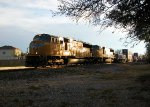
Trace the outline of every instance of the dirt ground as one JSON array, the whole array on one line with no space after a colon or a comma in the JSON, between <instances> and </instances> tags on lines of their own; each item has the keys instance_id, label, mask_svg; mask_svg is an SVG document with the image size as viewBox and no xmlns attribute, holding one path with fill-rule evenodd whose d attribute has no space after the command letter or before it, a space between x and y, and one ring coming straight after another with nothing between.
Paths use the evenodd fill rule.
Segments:
<instances>
[{"instance_id":1,"label":"dirt ground","mask_svg":"<svg viewBox=\"0 0 150 107\"><path fill-rule=\"evenodd\" d=\"M0 71L0 107L150 107L150 64L133 64L107 64L85 65L73 66L54 68L49 69L41 68L34 70L26 70L6 72Z\"/></svg>"}]
</instances>

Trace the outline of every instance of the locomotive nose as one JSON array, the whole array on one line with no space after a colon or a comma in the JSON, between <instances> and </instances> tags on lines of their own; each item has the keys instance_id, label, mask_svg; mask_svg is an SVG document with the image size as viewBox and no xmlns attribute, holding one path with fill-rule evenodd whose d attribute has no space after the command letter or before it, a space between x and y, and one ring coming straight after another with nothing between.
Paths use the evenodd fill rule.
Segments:
<instances>
[{"instance_id":1,"label":"locomotive nose","mask_svg":"<svg viewBox=\"0 0 150 107\"><path fill-rule=\"evenodd\" d=\"M44 46L44 43L40 41L32 41L30 44L30 48L29 53L34 54L40 54L38 53L40 49Z\"/></svg>"}]
</instances>

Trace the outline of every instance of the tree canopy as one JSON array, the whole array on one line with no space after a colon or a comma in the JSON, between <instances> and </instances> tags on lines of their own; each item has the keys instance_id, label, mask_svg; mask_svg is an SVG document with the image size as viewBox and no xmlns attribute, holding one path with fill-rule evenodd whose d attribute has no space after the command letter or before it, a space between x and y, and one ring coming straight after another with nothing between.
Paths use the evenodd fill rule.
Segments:
<instances>
[{"instance_id":1,"label":"tree canopy","mask_svg":"<svg viewBox=\"0 0 150 107\"><path fill-rule=\"evenodd\" d=\"M146 45L146 57L148 62L150 63L150 43L149 41Z\"/></svg>"},{"instance_id":2,"label":"tree canopy","mask_svg":"<svg viewBox=\"0 0 150 107\"><path fill-rule=\"evenodd\" d=\"M125 28L128 33L128 37L135 41L142 40L143 40L146 42L150 42L150 8L149 10L150 4L150 0L57 0L60 1L60 5L58 7L58 12L55 12L56 15L65 15L76 19L77 20L81 19L85 19L89 21L92 24L96 26L98 25L108 28L106 27L111 27L113 26L117 28Z\"/></svg>"}]
</instances>

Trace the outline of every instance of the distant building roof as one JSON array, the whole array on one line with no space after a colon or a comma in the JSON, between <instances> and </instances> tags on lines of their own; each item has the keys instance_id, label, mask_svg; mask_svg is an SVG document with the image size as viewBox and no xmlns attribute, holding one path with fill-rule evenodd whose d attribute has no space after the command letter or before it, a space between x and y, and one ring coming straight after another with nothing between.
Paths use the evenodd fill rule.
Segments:
<instances>
[{"instance_id":1,"label":"distant building roof","mask_svg":"<svg viewBox=\"0 0 150 107\"><path fill-rule=\"evenodd\" d=\"M1 49L18 49L12 46L3 46L1 47L0 48Z\"/></svg>"}]
</instances>

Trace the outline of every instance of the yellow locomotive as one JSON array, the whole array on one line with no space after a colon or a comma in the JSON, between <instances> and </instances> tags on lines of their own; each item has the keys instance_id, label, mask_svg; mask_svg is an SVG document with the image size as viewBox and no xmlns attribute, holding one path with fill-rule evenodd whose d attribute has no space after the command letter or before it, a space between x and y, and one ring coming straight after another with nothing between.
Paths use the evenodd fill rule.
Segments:
<instances>
[{"instance_id":1,"label":"yellow locomotive","mask_svg":"<svg viewBox=\"0 0 150 107\"><path fill-rule=\"evenodd\" d=\"M104 60L109 59L113 60L113 57L109 58L106 54L106 48L101 48L98 46L89 44L84 42L71 39L63 37L55 36L47 34L39 34L34 37L29 46L29 52L26 57L26 66L32 66L34 67L52 65L72 64L76 64L95 63L100 62ZM109 50L111 51L109 52L113 55L114 51Z\"/></svg>"}]
</instances>

